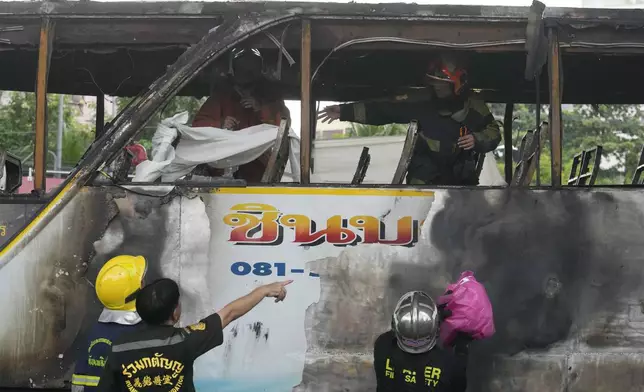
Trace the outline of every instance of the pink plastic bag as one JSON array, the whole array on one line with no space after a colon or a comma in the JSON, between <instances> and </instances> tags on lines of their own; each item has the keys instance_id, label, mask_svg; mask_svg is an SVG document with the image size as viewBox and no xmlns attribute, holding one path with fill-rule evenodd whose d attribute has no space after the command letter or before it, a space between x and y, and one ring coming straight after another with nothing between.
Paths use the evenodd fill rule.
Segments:
<instances>
[{"instance_id":1,"label":"pink plastic bag","mask_svg":"<svg viewBox=\"0 0 644 392\"><path fill-rule=\"evenodd\" d=\"M468 333L473 339L479 340L487 338L492 336L495 332L492 307L485 289L483 285L476 280L472 271L463 271L456 283L448 285L446 293L451 290L452 294L446 294L438 298L438 305L446 304L445 309L449 310L453 313L441 324L440 335L440 339L443 345L449 346L457 335L458 332Z\"/></svg>"}]
</instances>

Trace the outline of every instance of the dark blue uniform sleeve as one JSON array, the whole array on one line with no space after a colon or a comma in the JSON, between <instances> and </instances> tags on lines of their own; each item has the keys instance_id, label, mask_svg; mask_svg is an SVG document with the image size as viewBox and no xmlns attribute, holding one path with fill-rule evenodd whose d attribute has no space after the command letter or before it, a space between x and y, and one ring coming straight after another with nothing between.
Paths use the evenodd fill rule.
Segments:
<instances>
[{"instance_id":1,"label":"dark blue uniform sleeve","mask_svg":"<svg viewBox=\"0 0 644 392\"><path fill-rule=\"evenodd\" d=\"M220 316L216 312L197 323L184 328L183 333L186 334L186 343L189 350L194 353L195 358L200 356L223 343L223 330Z\"/></svg>"},{"instance_id":2,"label":"dark blue uniform sleeve","mask_svg":"<svg viewBox=\"0 0 644 392\"><path fill-rule=\"evenodd\" d=\"M115 369L112 365L113 361L111 350L105 365L98 385L96 391L99 392L114 392L122 390L118 385L119 377L118 369Z\"/></svg>"}]
</instances>

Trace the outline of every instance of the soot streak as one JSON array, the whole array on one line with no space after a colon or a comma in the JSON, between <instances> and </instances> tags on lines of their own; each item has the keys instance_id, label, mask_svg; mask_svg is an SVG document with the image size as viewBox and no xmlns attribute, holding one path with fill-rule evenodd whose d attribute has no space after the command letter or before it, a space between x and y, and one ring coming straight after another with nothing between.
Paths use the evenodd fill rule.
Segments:
<instances>
[{"instance_id":1,"label":"soot streak","mask_svg":"<svg viewBox=\"0 0 644 392\"><path fill-rule=\"evenodd\" d=\"M553 345L564 342L573 334L590 325L591 321L604 314L614 315L621 311L616 299L628 297L638 286L644 267L634 255L643 253L644 247L636 237L644 221L637 202L638 194L623 192L580 192L558 191L539 192L523 191L458 190L449 192L444 208L431 221L430 233L431 243L442 255L439 263L428 259L426 265L410 264L395 264L389 282L392 298L408 290L422 287L432 295L440 295L445 288L437 285L436 275L447 275L452 282L462 270L472 269L479 281L485 285L494 308L497 333L490 340L472 343L468 386L477 391L488 391L493 380L505 379L509 384L513 375L494 368L494 356L513 355L525 350L548 351ZM589 343L601 345L614 344L613 340L593 337ZM616 202L623 208L614 209ZM495 203L487 201L496 198Z\"/></svg>"}]
</instances>

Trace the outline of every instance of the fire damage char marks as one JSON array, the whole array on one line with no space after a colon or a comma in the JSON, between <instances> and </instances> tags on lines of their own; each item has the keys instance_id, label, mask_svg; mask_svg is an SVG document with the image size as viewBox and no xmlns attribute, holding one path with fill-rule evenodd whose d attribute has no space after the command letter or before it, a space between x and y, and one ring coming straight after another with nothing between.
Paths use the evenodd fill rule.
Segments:
<instances>
[{"instance_id":1,"label":"fire damage char marks","mask_svg":"<svg viewBox=\"0 0 644 392\"><path fill-rule=\"evenodd\" d=\"M161 268L159 264L168 232L167 227L167 213L164 202L160 197L146 196L130 193L126 193L125 197L113 198L119 212L110 223L107 230L113 230L122 231L122 243L114 244L106 254L97 254L91 263L91 272L87 278L92 281L104 263L111 258L121 254L142 255L149 261L147 277L150 281L162 277Z\"/></svg>"},{"instance_id":2,"label":"fire damage char marks","mask_svg":"<svg viewBox=\"0 0 644 392\"><path fill-rule=\"evenodd\" d=\"M261 321L257 321L257 322L246 324L247 329L248 327L248 332L254 336L254 340L257 342L261 341L268 342L269 336L269 329L264 327L263 323ZM224 348L224 358L229 358L232 353L233 341L239 338L244 339L243 337L244 335L242 330L241 332L239 324L235 324L231 329L232 338L226 341Z\"/></svg>"},{"instance_id":3,"label":"fire damage char marks","mask_svg":"<svg viewBox=\"0 0 644 392\"><path fill-rule=\"evenodd\" d=\"M78 195L38 236L38 241L28 244L11 262L21 264L29 269L23 290L34 295L24 295L23 305L27 311L17 318L22 321L14 323L15 330L7 330L5 336L10 337L12 342L2 342L3 347L0 364L0 382L6 386L25 386L54 387L63 385L63 379L74 362L80 334L84 327L82 315L93 309L88 288L83 276L84 266L92 255L92 243L101 236L109 221L105 193L85 192ZM8 320L11 316L12 309L4 309Z\"/></svg>"},{"instance_id":4,"label":"fire damage char marks","mask_svg":"<svg viewBox=\"0 0 644 392\"><path fill-rule=\"evenodd\" d=\"M574 379L565 362L570 355L583 355L578 342L583 342L589 324L605 314L616 315L624 311L619 299L633 297L643 280L644 266L639 259L644 247L639 238L644 221L640 206L644 196L635 192L611 192L472 190L448 190L444 208L427 221L429 232L412 250L397 248L396 253L378 249L373 255L365 247L347 248L339 257L312 263L322 277L320 301L308 308L305 327L309 346L301 389L342 391L342 378L325 367L318 367L310 360L313 352L340 348L353 354L371 351L376 335L387 330L391 311L400 295L408 290L425 290L434 296L440 295L449 281L453 281L463 269L472 269L487 289L495 310L497 333L491 340L472 343L468 390L475 391L501 390L534 392L543 390L564 391L567 385L593 385L584 380ZM613 378L627 390L640 385L634 382L638 376L629 373L626 382L613 365L604 376ZM360 391L373 389L372 368L359 376L362 381L350 390ZM625 345L601 330L605 347L618 354ZM330 357L327 362L345 371L340 357ZM362 265L360 273L353 272Z\"/></svg>"},{"instance_id":5,"label":"fire damage char marks","mask_svg":"<svg viewBox=\"0 0 644 392\"><path fill-rule=\"evenodd\" d=\"M262 337L263 337L265 341L268 341L269 335L269 330L268 328L264 329L263 323L259 321L256 322L251 324L248 324L249 330L253 331L255 335L255 339L258 340Z\"/></svg>"},{"instance_id":6,"label":"fire damage char marks","mask_svg":"<svg viewBox=\"0 0 644 392\"><path fill-rule=\"evenodd\" d=\"M147 278L152 280L162 276L159 262L167 232L166 223L166 212L158 198L132 194L119 189L112 189L107 193L104 189L87 192L90 198L101 200L86 211L105 214L103 223L98 224L99 220L94 219L92 229L97 230L96 235L88 238L83 235L79 235L74 242L85 245L92 257L87 259L88 263L85 273L85 282L91 282L92 286L101 267L106 261L115 256L122 254L143 255L149 262ZM94 295L87 295L83 298L86 303L82 326L73 345L64 354L65 362L64 371L72 366L76 358L79 348L85 344L83 332L92 326L97 320L102 308L101 304L97 301ZM102 241L117 241L117 242L95 247L106 252L96 251L92 245ZM118 235L106 235L109 233L117 233ZM89 292L93 291L90 286Z\"/></svg>"},{"instance_id":7,"label":"fire damage char marks","mask_svg":"<svg viewBox=\"0 0 644 392\"><path fill-rule=\"evenodd\" d=\"M343 351L330 350L319 353L308 353L305 367L302 376L302 380L300 384L293 388L293 392L316 392L320 391L365 392L374 392L376 383L371 355L358 354L354 354Z\"/></svg>"},{"instance_id":8,"label":"fire damage char marks","mask_svg":"<svg viewBox=\"0 0 644 392\"><path fill-rule=\"evenodd\" d=\"M405 248L396 248L380 245L368 249L364 247L349 248L336 257L328 257L308 262L306 266L320 273L320 300L310 305L306 310L305 328L309 352L316 352L320 350L341 350L351 353L361 353L371 350L376 338L390 322L390 310L386 305L387 299L382 297L387 288L388 267L390 259L400 252L406 255L412 250ZM308 358L305 370L309 367Z\"/></svg>"},{"instance_id":9,"label":"fire damage char marks","mask_svg":"<svg viewBox=\"0 0 644 392\"><path fill-rule=\"evenodd\" d=\"M494 373L494 356L511 355L527 349L547 353L553 345L565 343L600 315L614 316L623 311L617 299L631 296L639 286L644 267L634 255L641 254L644 248L636 238L644 220L637 202L643 197L635 192L542 192L516 191L511 194L503 191L450 191L444 209L437 214L431 224L431 242L443 255L444 262L451 266L449 273L455 278L465 264L473 265L478 278L485 284L495 310L496 335L487 342L477 342L472 345L472 357L469 383L475 392L489 390L491 379L499 379ZM588 343L619 348L617 340L608 333L604 337L590 336ZM505 385L522 377L519 373L504 372ZM502 203L489 203L488 199L503 198ZM530 391L544 387L531 383ZM604 376L620 378L616 372ZM424 275L431 274L432 268L427 268ZM574 350L570 345L566 351ZM614 208L618 202L621 208Z\"/></svg>"}]
</instances>

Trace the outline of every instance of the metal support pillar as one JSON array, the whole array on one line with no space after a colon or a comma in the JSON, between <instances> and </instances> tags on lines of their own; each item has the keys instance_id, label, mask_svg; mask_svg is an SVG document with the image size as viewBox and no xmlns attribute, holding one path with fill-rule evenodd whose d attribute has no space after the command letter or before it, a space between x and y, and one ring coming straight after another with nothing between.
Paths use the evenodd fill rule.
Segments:
<instances>
[{"instance_id":1,"label":"metal support pillar","mask_svg":"<svg viewBox=\"0 0 644 392\"><path fill-rule=\"evenodd\" d=\"M56 143L56 155L54 169L56 171L61 171L62 165L62 149L63 143L64 125L64 95L60 94L59 96L58 111L58 125ZM61 178L60 173L56 173L56 178Z\"/></svg>"},{"instance_id":2,"label":"metal support pillar","mask_svg":"<svg viewBox=\"0 0 644 392\"><path fill-rule=\"evenodd\" d=\"M536 121L536 135L537 139L536 144L537 147L536 152L536 186L541 186L540 169L540 161L542 145L541 140L541 129L542 131L541 122L541 88L540 83L541 71L535 76L536 96L536 111L535 115Z\"/></svg>"},{"instance_id":3,"label":"metal support pillar","mask_svg":"<svg viewBox=\"0 0 644 392\"><path fill-rule=\"evenodd\" d=\"M513 126L513 115L514 103L507 103L505 106L505 111L503 128L504 136L504 164L505 180L507 184L510 184L512 180L513 168L513 153L512 134Z\"/></svg>"},{"instance_id":4,"label":"metal support pillar","mask_svg":"<svg viewBox=\"0 0 644 392\"><path fill-rule=\"evenodd\" d=\"M105 119L104 115L105 111L105 98L103 94L99 93L96 97L96 123L95 140L102 136L104 129Z\"/></svg>"},{"instance_id":5,"label":"metal support pillar","mask_svg":"<svg viewBox=\"0 0 644 392\"><path fill-rule=\"evenodd\" d=\"M49 18L45 17L42 22L40 33L36 88L36 113L35 136L34 169L35 173L34 178L34 190L40 193L46 192L46 176L47 144L47 90L48 78L54 32L54 24Z\"/></svg>"},{"instance_id":6,"label":"metal support pillar","mask_svg":"<svg viewBox=\"0 0 644 392\"><path fill-rule=\"evenodd\" d=\"M311 99L311 21L304 19L302 23L301 58L301 131L300 135L301 143L301 160L300 164L301 180L302 184L310 184L310 162L312 146L312 137L311 133L312 129L312 122Z\"/></svg>"},{"instance_id":7,"label":"metal support pillar","mask_svg":"<svg viewBox=\"0 0 644 392\"><path fill-rule=\"evenodd\" d=\"M562 73L559 42L556 30L550 28L549 33L549 40L550 48L548 68L549 69L550 95L550 116L551 160L551 170L552 186L557 187L561 187L562 165L562 137L563 131L561 105L562 100L561 79Z\"/></svg>"}]
</instances>

